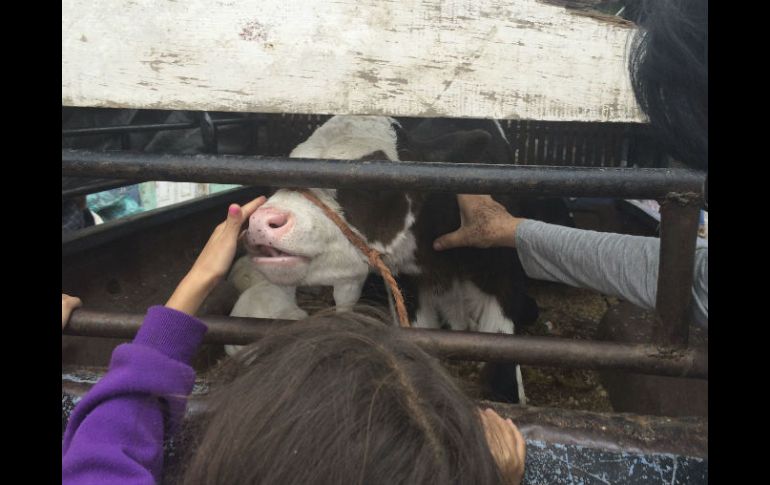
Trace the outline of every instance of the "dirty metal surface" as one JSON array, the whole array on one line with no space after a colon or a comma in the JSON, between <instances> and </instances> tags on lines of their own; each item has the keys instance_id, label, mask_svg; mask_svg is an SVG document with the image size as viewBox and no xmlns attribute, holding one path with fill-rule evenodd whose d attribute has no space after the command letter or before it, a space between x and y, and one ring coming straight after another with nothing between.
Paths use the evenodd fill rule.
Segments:
<instances>
[{"instance_id":1,"label":"dirty metal surface","mask_svg":"<svg viewBox=\"0 0 770 485\"><path fill-rule=\"evenodd\" d=\"M704 199L693 194L672 194L661 202L661 227L659 272L657 287L656 312L659 317L653 332L652 341L661 345L668 345L686 347L689 339L690 306L693 282L693 271L701 202Z\"/></svg>"},{"instance_id":2,"label":"dirty metal surface","mask_svg":"<svg viewBox=\"0 0 770 485\"><path fill-rule=\"evenodd\" d=\"M694 485L704 485L708 483L708 459L666 454L642 454L626 452L611 452L584 446L550 443L534 440L527 440L527 455L523 485L560 484L576 484L595 485L610 484L645 485L649 484Z\"/></svg>"},{"instance_id":3,"label":"dirty metal surface","mask_svg":"<svg viewBox=\"0 0 770 485\"><path fill-rule=\"evenodd\" d=\"M607 413L544 407L521 406L490 401L479 401L480 406L493 408L502 416L512 419L528 439L580 446L584 446L616 452L632 452L640 454L669 454L707 458L708 454L708 420L701 417L666 417L624 413Z\"/></svg>"},{"instance_id":4,"label":"dirty metal surface","mask_svg":"<svg viewBox=\"0 0 770 485\"><path fill-rule=\"evenodd\" d=\"M182 203L84 229L68 236L62 243L62 292L78 295L90 308L114 311L145 311L150 305L163 304L192 265L214 228L225 219L228 205L233 202L243 203L265 192L253 187L224 192L201 199ZM216 301L215 294L205 302L202 314L211 313L228 314L231 307Z\"/></svg>"},{"instance_id":5,"label":"dirty metal surface","mask_svg":"<svg viewBox=\"0 0 770 485\"><path fill-rule=\"evenodd\" d=\"M601 371L601 379L607 391L614 410L624 412L671 416L695 416L708 417L708 381L659 376L643 375L636 373L622 373L609 370ZM649 342L655 329L656 319L654 313L644 311L628 303L622 304L611 307L600 323L598 337L609 341L630 343ZM688 330L690 347L696 349L705 349L709 345L707 332L692 324Z\"/></svg>"},{"instance_id":6,"label":"dirty metal surface","mask_svg":"<svg viewBox=\"0 0 770 485\"><path fill-rule=\"evenodd\" d=\"M80 231L62 244L62 292L80 297L86 307L94 310L144 313L150 306L164 303L190 268L216 225L224 220L229 203L245 201L259 194L258 190L249 188L217 194L202 201L198 200L152 211L124 220L113 221ZM62 358L64 364L107 365L113 349L126 339L62 335ZM201 309L201 314L228 315L239 295L233 286L224 281L208 296ZM205 368L223 353L222 346L206 346L193 366L197 369Z\"/></svg>"}]
</instances>

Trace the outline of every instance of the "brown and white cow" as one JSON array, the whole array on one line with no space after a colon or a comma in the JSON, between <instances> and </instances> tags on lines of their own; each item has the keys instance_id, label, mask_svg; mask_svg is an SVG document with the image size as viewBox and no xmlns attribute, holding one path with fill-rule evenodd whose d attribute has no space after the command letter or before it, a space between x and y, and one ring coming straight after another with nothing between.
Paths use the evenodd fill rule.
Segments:
<instances>
[{"instance_id":1,"label":"brown and white cow","mask_svg":"<svg viewBox=\"0 0 770 485\"><path fill-rule=\"evenodd\" d=\"M530 324L537 316L537 307L524 291L525 275L514 249L505 248L476 249L466 248L437 252L432 249L434 239L459 227L459 213L455 195L442 193L424 194L393 190L373 190L363 187L354 189L311 189L318 197L341 216L372 247L380 251L386 264L412 292L406 295L412 326L428 328L448 327L455 330L513 333L516 324ZM352 306L359 300L364 283L371 270L366 259L321 210L296 191L280 189L250 217L245 245L254 266L271 284L282 286L282 291L260 296L258 291L244 292L232 315L277 318L300 318L303 313L292 300L296 286L332 286L336 306L343 308ZM482 129L435 133L421 125L422 138L410 137L396 120L386 117L335 116L329 120L290 153L292 158L392 160L463 162L481 161L494 135Z\"/></svg>"}]
</instances>

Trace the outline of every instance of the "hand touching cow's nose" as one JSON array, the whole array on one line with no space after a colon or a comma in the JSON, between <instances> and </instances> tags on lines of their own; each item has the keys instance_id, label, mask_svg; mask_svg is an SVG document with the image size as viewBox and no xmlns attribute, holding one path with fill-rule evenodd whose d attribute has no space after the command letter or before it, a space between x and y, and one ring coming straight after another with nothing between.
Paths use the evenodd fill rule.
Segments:
<instances>
[{"instance_id":1,"label":"hand touching cow's nose","mask_svg":"<svg viewBox=\"0 0 770 485\"><path fill-rule=\"evenodd\" d=\"M189 272L181 282L165 306L193 315L196 312L206 297L224 277L231 265L237 248L237 242L244 224L258 208L266 202L266 198L262 196L241 207L236 204L229 205L227 220L217 226Z\"/></svg>"},{"instance_id":2,"label":"hand touching cow's nose","mask_svg":"<svg viewBox=\"0 0 770 485\"><path fill-rule=\"evenodd\" d=\"M249 220L249 231L253 237L259 239L259 243L266 243L278 239L291 230L294 224L294 215L290 212L271 207L263 207L252 214Z\"/></svg>"}]
</instances>

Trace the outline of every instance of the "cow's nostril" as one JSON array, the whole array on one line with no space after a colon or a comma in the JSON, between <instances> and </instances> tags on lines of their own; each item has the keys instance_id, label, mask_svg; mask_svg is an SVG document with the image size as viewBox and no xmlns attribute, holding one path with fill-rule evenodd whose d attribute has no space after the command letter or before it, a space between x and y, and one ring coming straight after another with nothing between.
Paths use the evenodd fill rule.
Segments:
<instances>
[{"instance_id":1,"label":"cow's nostril","mask_svg":"<svg viewBox=\"0 0 770 485\"><path fill-rule=\"evenodd\" d=\"M284 226L288 223L289 219L288 214L282 213L277 213L269 216L265 221L269 229L278 229Z\"/></svg>"}]
</instances>

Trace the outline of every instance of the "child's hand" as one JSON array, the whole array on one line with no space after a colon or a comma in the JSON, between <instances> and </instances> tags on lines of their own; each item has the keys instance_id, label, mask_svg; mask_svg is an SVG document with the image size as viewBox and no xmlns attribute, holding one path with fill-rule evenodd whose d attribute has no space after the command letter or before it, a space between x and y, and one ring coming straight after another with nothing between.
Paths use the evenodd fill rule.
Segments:
<instances>
[{"instance_id":1,"label":"child's hand","mask_svg":"<svg viewBox=\"0 0 770 485\"><path fill-rule=\"evenodd\" d=\"M77 297L70 296L62 293L62 331L67 324L71 314L74 309L82 306L82 301Z\"/></svg>"},{"instance_id":2,"label":"child's hand","mask_svg":"<svg viewBox=\"0 0 770 485\"><path fill-rule=\"evenodd\" d=\"M526 452L525 447L525 441L518 429L509 418L505 420L492 409L487 409L479 412L481 416L488 445L497 464L501 471L507 485L519 485L523 478Z\"/></svg>"},{"instance_id":3,"label":"child's hand","mask_svg":"<svg viewBox=\"0 0 770 485\"><path fill-rule=\"evenodd\" d=\"M267 201L263 195L241 207L236 204L229 205L227 220L217 226L191 269L190 273L194 273L205 279L214 280L218 283L226 274L232 264L237 247L238 238L242 230L242 226L257 209Z\"/></svg>"},{"instance_id":4,"label":"child's hand","mask_svg":"<svg viewBox=\"0 0 770 485\"><path fill-rule=\"evenodd\" d=\"M192 315L196 312L204 300L213 289L224 277L232 264L237 248L238 239L242 231L242 226L257 209L266 202L266 198L261 196L240 208L236 203L229 206L227 220L217 226L191 269L182 281L166 304L166 306Z\"/></svg>"}]
</instances>

